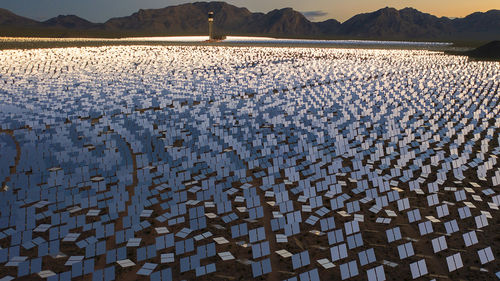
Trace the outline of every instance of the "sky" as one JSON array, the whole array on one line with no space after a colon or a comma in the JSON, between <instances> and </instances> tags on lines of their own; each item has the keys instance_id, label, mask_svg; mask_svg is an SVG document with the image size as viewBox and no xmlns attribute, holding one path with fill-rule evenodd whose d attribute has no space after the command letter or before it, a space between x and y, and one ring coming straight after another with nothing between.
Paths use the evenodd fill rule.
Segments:
<instances>
[{"instance_id":1,"label":"sky","mask_svg":"<svg viewBox=\"0 0 500 281\"><path fill-rule=\"evenodd\" d=\"M439 16L446 16L451 18L462 17L477 11L483 12L493 9L500 9L500 0L384 0L350 0L346 1L336 0L291 0L287 1L279 0L227 0L228 3L241 7L245 7L254 12L267 12L274 9L289 7L301 12L309 19L313 21L320 21L332 18L342 22L359 13L371 12L386 7L393 7L399 9L407 7L412 7L424 12ZM195 1L173 0L0 0L0 8L5 8L19 15L38 20L45 20L58 15L66 15L73 14L94 22L104 22L110 18L130 15L140 9L160 8Z\"/></svg>"}]
</instances>

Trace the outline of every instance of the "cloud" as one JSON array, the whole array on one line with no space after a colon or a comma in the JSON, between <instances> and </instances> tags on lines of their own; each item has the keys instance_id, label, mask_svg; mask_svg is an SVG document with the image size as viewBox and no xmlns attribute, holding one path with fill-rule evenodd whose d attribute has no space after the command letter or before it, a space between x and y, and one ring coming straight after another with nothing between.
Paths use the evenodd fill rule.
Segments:
<instances>
[{"instance_id":1,"label":"cloud","mask_svg":"<svg viewBox=\"0 0 500 281\"><path fill-rule=\"evenodd\" d=\"M301 13L307 18L311 20L315 20L313 19L324 17L328 15L328 13L320 10L315 10L317 11L306 11Z\"/></svg>"}]
</instances>

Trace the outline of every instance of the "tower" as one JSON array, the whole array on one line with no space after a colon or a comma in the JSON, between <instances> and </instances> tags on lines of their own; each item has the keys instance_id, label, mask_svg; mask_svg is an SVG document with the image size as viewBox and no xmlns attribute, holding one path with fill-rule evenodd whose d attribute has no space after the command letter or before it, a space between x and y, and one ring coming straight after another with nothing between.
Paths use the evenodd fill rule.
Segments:
<instances>
[{"instance_id":1,"label":"tower","mask_svg":"<svg viewBox=\"0 0 500 281\"><path fill-rule=\"evenodd\" d=\"M209 12L208 15L209 32L209 39L210 41L213 40L214 36L213 38L213 28L214 14L213 12Z\"/></svg>"}]
</instances>

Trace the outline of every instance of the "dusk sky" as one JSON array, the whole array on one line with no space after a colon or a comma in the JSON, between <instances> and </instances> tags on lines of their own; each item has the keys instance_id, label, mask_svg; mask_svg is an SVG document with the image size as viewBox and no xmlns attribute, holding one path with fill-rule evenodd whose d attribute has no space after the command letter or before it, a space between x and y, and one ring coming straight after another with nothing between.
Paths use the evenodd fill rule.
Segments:
<instances>
[{"instance_id":1,"label":"dusk sky","mask_svg":"<svg viewBox=\"0 0 500 281\"><path fill-rule=\"evenodd\" d=\"M348 1L332 0L310 0L306 1L298 0L287 1L279 0L231 0L226 2L242 7L246 7L253 12L265 12L286 7L291 7L298 11L303 12L311 21L318 21L333 18L342 22L359 13L370 12L387 6L397 8L412 7L424 12L438 16L457 17L463 17L473 12L479 11L483 12L493 9L500 9L500 0L386 0L352 0ZM126 16L131 14L139 9L158 8L195 1L171 0L51 0L0 0L0 7L10 10L17 14L38 20L45 20L58 15L74 14L94 22L103 22L112 17Z\"/></svg>"}]
</instances>

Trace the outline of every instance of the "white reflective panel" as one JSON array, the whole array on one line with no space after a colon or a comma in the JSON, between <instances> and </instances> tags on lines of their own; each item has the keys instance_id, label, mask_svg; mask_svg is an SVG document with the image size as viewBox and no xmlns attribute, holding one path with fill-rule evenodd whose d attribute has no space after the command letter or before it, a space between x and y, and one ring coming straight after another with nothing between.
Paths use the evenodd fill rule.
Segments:
<instances>
[{"instance_id":1,"label":"white reflective panel","mask_svg":"<svg viewBox=\"0 0 500 281\"><path fill-rule=\"evenodd\" d=\"M484 215L477 216L475 217L476 227L479 229L488 226L488 223L486 215L482 214Z\"/></svg>"},{"instance_id":2,"label":"white reflective panel","mask_svg":"<svg viewBox=\"0 0 500 281\"><path fill-rule=\"evenodd\" d=\"M410 271L411 269L412 278L415 279L428 274L427 267L424 259L419 260L410 264Z\"/></svg>"},{"instance_id":3,"label":"white reflective panel","mask_svg":"<svg viewBox=\"0 0 500 281\"><path fill-rule=\"evenodd\" d=\"M382 265L369 269L366 271L367 275L367 279L370 281L385 281L386 279L385 273Z\"/></svg>"},{"instance_id":4,"label":"white reflective panel","mask_svg":"<svg viewBox=\"0 0 500 281\"><path fill-rule=\"evenodd\" d=\"M431 240L434 252L435 253L442 251L448 248L447 245L446 241L445 236L441 236L437 238Z\"/></svg>"},{"instance_id":5,"label":"white reflective panel","mask_svg":"<svg viewBox=\"0 0 500 281\"><path fill-rule=\"evenodd\" d=\"M347 48L288 48L284 39L258 40L283 44L279 48L236 46L145 44L142 40L180 40L171 38L142 39L139 45L93 47L3 50L0 54L0 222L0 261L10 274L22 279L33 274L56 280L82 279L109 280L141 275L152 280L173 280L172 275L211 280L224 277L234 262L245 266L229 275L234 279L265 278L285 262L298 271L282 278L301 280L318 280L323 271L337 272L344 279L384 280L398 270L402 279L447 275L450 270L467 277L475 265L468 264L462 252L453 252L460 234L468 250L492 240L500 196L495 191L500 184L498 130L500 126L498 102L499 70L497 63L469 61L465 58L426 50ZM417 245L431 245L440 266L428 270ZM485 267L494 264L494 246L474 248ZM63 260L68 269L55 270L45 256ZM434 46L440 44L398 42L396 46ZM397 252L401 265L386 259ZM366 46L367 42L352 41L348 44ZM64 256L71 247L79 254ZM483 278L495 278L490 268ZM387 47L394 43L370 43ZM57 39L68 43L79 39ZM410 265L410 272L398 269ZM131 267L125 271L114 268Z\"/></svg>"},{"instance_id":6,"label":"white reflective panel","mask_svg":"<svg viewBox=\"0 0 500 281\"><path fill-rule=\"evenodd\" d=\"M404 259L408 257L410 257L414 255L414 252L413 247L411 242L410 242L398 246L398 250L400 258L400 259Z\"/></svg>"},{"instance_id":7,"label":"white reflective panel","mask_svg":"<svg viewBox=\"0 0 500 281\"><path fill-rule=\"evenodd\" d=\"M485 264L495 260L491 247L488 247L477 251L481 264Z\"/></svg>"},{"instance_id":8,"label":"white reflective panel","mask_svg":"<svg viewBox=\"0 0 500 281\"><path fill-rule=\"evenodd\" d=\"M472 245L477 244L478 242L477 236L475 231L471 231L463 234L463 238L465 243L465 246L468 247Z\"/></svg>"},{"instance_id":9,"label":"white reflective panel","mask_svg":"<svg viewBox=\"0 0 500 281\"><path fill-rule=\"evenodd\" d=\"M432 222L430 221L427 221L423 222L418 224L418 225L421 237L422 236L429 234L433 232Z\"/></svg>"},{"instance_id":10,"label":"white reflective panel","mask_svg":"<svg viewBox=\"0 0 500 281\"><path fill-rule=\"evenodd\" d=\"M335 267L335 265L327 259L326 258L324 259L320 259L316 261L325 269L329 269Z\"/></svg>"},{"instance_id":11,"label":"white reflective panel","mask_svg":"<svg viewBox=\"0 0 500 281\"><path fill-rule=\"evenodd\" d=\"M448 265L448 269L450 272L454 271L463 267L463 264L462 259L460 253L458 253L451 256L448 256L446 259Z\"/></svg>"}]
</instances>

